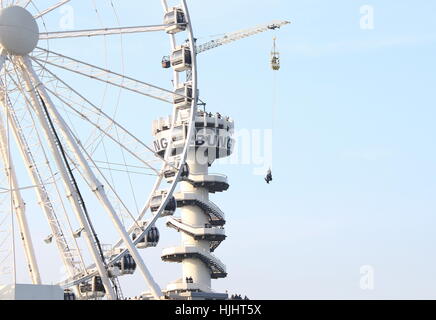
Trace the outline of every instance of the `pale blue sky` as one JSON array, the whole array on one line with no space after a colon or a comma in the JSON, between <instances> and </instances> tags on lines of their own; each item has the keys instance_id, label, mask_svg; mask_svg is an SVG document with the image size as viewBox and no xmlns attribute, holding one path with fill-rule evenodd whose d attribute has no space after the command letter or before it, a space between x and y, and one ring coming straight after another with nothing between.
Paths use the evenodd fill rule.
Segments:
<instances>
[{"instance_id":1,"label":"pale blue sky","mask_svg":"<svg viewBox=\"0 0 436 320\"><path fill-rule=\"evenodd\" d=\"M228 167L233 183L229 193L219 197L228 215L228 239L220 250L230 272L229 283L256 298L435 298L436 273L435 244L435 153L434 149L435 87L436 22L433 17L436 5L430 1L239 1L210 10L207 4L193 4L193 11L208 17L198 21L197 30L221 30L220 20L231 30L276 18L291 19L294 24L277 33L283 66L279 76L279 103L274 130L274 183L268 186L258 177L251 175L251 168ZM269 128L272 114L272 77L266 62L272 34L265 34L209 53L200 59L204 94L216 107L233 116L239 128ZM375 269L375 291L362 291L359 287L359 267L371 264ZM365 31L360 29L360 7L367 4L374 6L375 30ZM223 89L232 96L223 102Z\"/></svg>"},{"instance_id":2,"label":"pale blue sky","mask_svg":"<svg viewBox=\"0 0 436 320\"><path fill-rule=\"evenodd\" d=\"M190 4L195 33L201 42L209 40L211 36L279 19L291 20L293 24L276 33L282 57L282 68L278 75L278 106L275 114L274 137L274 183L266 185L261 176L253 175L254 165L216 165L210 171L228 174L232 186L227 193L214 195L213 199L226 213L228 238L215 253L227 266L230 277L213 283L215 289L246 294L252 298L266 299L343 298L436 298L436 221L435 120L436 22L436 3L431 1L391 0L356 1L322 0L291 1L267 0L209 1L191 0ZM273 76L268 62L273 33L267 33L208 52L199 57L200 93L210 109L233 117L237 129L271 129L273 97ZM169 48L167 38L135 35L124 37L126 73L144 80L168 81L159 67L160 54ZM157 0L147 3L139 1L113 1L118 8L122 25L161 23L161 11ZM161 286L180 277L180 266L165 264L159 258L162 248L176 244L179 236L173 231L164 231L161 246L143 254ZM93 46L102 48L102 43L87 39L86 46L77 46L78 42L50 44L52 49L97 63L102 61ZM76 28L96 27L95 16L74 1ZM375 269L375 290L363 291L359 288L360 268L369 264ZM360 8L363 4L374 6L375 29L366 31L360 28ZM123 280L128 286L126 293L133 294L142 288L142 281L137 275ZM47 25L49 30L56 29L60 13L54 13ZM109 55L109 64L120 69L115 48ZM148 123L163 111L155 110L148 114L145 137L149 135ZM112 14L103 17L105 26L116 25ZM119 116L126 121L140 121L127 112ZM114 44L108 44L109 51L119 45L119 40ZM135 101L126 97L128 103Z\"/></svg>"},{"instance_id":3,"label":"pale blue sky","mask_svg":"<svg viewBox=\"0 0 436 320\"><path fill-rule=\"evenodd\" d=\"M280 74L280 107L275 133L274 173L277 181L271 186L265 186L248 175L236 178L231 196L248 201L227 202L228 210L234 211L233 203L240 203L240 208L233 214L239 228L245 225L251 236L244 246L243 260L254 259L250 275L245 275L243 265L238 267L241 277L256 297L295 298L434 298L435 271L434 242L435 180L433 140L434 131L435 41L434 3L405 1L281 1L257 6L256 20L269 15L292 19L295 24L278 34L283 58L283 68ZM235 116L241 126L261 127L263 115L268 115L271 103L271 81L264 62L269 34L259 38L239 44L235 48L241 56L250 51L249 63L239 69L241 75L248 75L240 93L241 102L232 109L246 110L249 116ZM375 291L365 293L359 289L359 267L366 264L375 266ZM373 4L375 12L375 30L363 32L359 27L359 6ZM261 272L260 283L252 283L252 276ZM231 237L228 242L244 241L244 236L238 234L233 241ZM266 94L254 95L250 92L260 93L263 85ZM265 241L255 235L265 233ZM257 115L250 112L255 106Z\"/></svg>"}]
</instances>

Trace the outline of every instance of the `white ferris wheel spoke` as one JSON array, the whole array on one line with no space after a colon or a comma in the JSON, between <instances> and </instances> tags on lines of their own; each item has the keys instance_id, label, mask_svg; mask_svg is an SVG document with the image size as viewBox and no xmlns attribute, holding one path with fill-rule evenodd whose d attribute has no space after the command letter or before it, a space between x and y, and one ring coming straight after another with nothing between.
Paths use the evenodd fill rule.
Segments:
<instances>
[{"instance_id":1,"label":"white ferris wheel spoke","mask_svg":"<svg viewBox=\"0 0 436 320\"><path fill-rule=\"evenodd\" d=\"M65 95L60 95L60 86L57 86L58 91L56 92L48 88L46 88L51 94L68 107L81 118L89 123L98 130L142 163L148 168L152 170L156 175L160 175L159 170L152 166L149 160L144 159L144 154L152 154L158 161L165 162L152 148L148 146L124 127L111 117L62 80L56 75L37 61L35 62L65 87L67 91ZM125 137L126 141L121 142L116 135L109 129L113 127L118 130L118 134L121 134ZM77 107L78 105L85 108L84 104L89 106L87 109L91 108L90 112L86 113L79 111ZM82 100L82 102L74 101L69 97L72 93ZM137 147L141 147L142 151L136 151L130 148L129 145L136 145Z\"/></svg>"},{"instance_id":2,"label":"white ferris wheel spoke","mask_svg":"<svg viewBox=\"0 0 436 320\"><path fill-rule=\"evenodd\" d=\"M49 13L54 10L71 1L72 0L63 0L58 3L46 9L34 16L35 19L37 19Z\"/></svg>"},{"instance_id":3,"label":"white ferris wheel spoke","mask_svg":"<svg viewBox=\"0 0 436 320\"><path fill-rule=\"evenodd\" d=\"M163 31L170 25L154 25L152 26L142 26L120 27L108 28L94 29L84 30L68 31L50 32L40 33L39 40L71 38L100 36L115 35L125 34L140 33L152 32Z\"/></svg>"},{"instance_id":4,"label":"white ferris wheel spoke","mask_svg":"<svg viewBox=\"0 0 436 320\"><path fill-rule=\"evenodd\" d=\"M70 149L72 150L78 164L82 169L88 184L98 200L107 212L124 243L135 261L152 292L154 297L158 300L163 295L158 285L154 280L151 274L148 270L138 250L125 229L117 213L108 198L103 185L98 179L90 167L78 144L77 143L67 125L54 105L44 86L33 69L30 63L30 59L24 62L24 66L34 84L38 84L38 91L54 121L57 125Z\"/></svg>"},{"instance_id":5,"label":"white ferris wheel spoke","mask_svg":"<svg viewBox=\"0 0 436 320\"><path fill-rule=\"evenodd\" d=\"M103 117L104 119L108 121L108 125L105 126L97 122L99 120L92 121L89 116L77 110L70 102L66 101L67 98L59 96L58 94L50 89L46 88L52 95L56 96L56 98L68 107L74 112L78 114L81 118L89 123L104 135L114 142L120 147L126 151L154 172L155 172L155 175L160 175L159 171L151 165L149 161L145 160L138 152L134 151L128 147L128 143L123 143L108 129L115 126L122 129L114 120ZM137 138L132 135L130 136L137 141ZM80 145L82 149L87 150L84 146ZM146 146L147 150L150 148Z\"/></svg>"},{"instance_id":6,"label":"white ferris wheel spoke","mask_svg":"<svg viewBox=\"0 0 436 320\"><path fill-rule=\"evenodd\" d=\"M44 64L48 64L96 80L130 91L168 103L173 104L174 96L184 97L170 90L165 89L151 84L104 69L72 58L40 48L38 49L48 54L47 60L45 60L34 57L31 58Z\"/></svg>"}]
</instances>

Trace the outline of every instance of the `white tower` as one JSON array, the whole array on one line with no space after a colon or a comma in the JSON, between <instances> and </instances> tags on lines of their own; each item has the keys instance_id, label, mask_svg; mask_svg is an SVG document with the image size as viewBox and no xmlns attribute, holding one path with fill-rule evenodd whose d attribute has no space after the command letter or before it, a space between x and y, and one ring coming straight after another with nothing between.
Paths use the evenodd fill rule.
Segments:
<instances>
[{"instance_id":1,"label":"white tower","mask_svg":"<svg viewBox=\"0 0 436 320\"><path fill-rule=\"evenodd\" d=\"M227 276L226 267L216 256L212 254L226 237L224 228L225 222L224 214L217 205L210 201L209 194L226 191L229 187L227 177L220 174L209 174L209 168L216 159L229 156L232 151L234 123L230 118L215 114L199 111L196 118L195 143L190 148L185 167L180 184L180 192L175 194L175 199L181 213L179 219L172 216L168 218L167 226L173 228L181 233L182 241L180 246L164 249L162 256L163 261L182 263L183 278L168 285L167 294L170 298L185 299L226 299L228 295L212 291L211 279L223 278ZM164 147L168 138L170 118L155 121L153 128L157 144ZM161 153L166 149L162 148Z\"/></svg>"}]
</instances>

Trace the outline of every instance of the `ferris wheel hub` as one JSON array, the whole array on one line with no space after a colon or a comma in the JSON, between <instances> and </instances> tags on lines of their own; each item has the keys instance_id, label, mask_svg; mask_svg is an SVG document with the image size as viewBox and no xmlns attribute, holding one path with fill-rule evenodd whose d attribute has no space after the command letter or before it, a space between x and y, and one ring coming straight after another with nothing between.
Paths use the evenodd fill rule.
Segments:
<instances>
[{"instance_id":1,"label":"ferris wheel hub","mask_svg":"<svg viewBox=\"0 0 436 320\"><path fill-rule=\"evenodd\" d=\"M23 8L18 6L12 6L0 10L0 45L9 53L15 55L23 56L28 54L36 48L39 38L39 29L35 19L30 12Z\"/></svg>"}]
</instances>

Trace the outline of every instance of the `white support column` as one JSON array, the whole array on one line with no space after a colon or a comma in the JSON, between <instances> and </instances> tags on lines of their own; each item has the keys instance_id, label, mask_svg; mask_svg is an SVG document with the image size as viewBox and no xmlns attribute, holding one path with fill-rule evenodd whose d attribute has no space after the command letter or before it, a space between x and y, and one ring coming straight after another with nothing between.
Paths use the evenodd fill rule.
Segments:
<instances>
[{"instance_id":1,"label":"white support column","mask_svg":"<svg viewBox=\"0 0 436 320\"><path fill-rule=\"evenodd\" d=\"M67 270L70 277L74 277L76 275L75 266L72 260L67 258L68 252L67 245L62 236L62 231L60 229L53 211L53 207L47 191L44 186L42 179L38 173L36 165L30 152L30 149L26 140L22 133L21 129L13 109L8 101L2 100L3 110L5 114L9 113L11 115L8 118L9 123L21 156L29 177L35 187L36 196L37 196L38 203L47 219L50 229L55 239L55 242L61 255L62 261ZM76 286L74 289L78 297L81 295ZM1 80L0 85L2 85Z\"/></svg>"},{"instance_id":2,"label":"white support column","mask_svg":"<svg viewBox=\"0 0 436 320\"><path fill-rule=\"evenodd\" d=\"M18 222L25 255L28 263L29 273L33 284L41 284L41 279L39 269L36 258L32 240L26 216L25 204L22 197L15 169L11 157L10 144L7 138L8 134L4 125L4 119L0 114L0 145L2 161L3 161L6 173L10 180L13 202ZM6 93L1 93L1 97L0 99L3 106L7 106L6 98L7 100ZM0 83L1 86L4 87L2 83Z\"/></svg>"},{"instance_id":3,"label":"white support column","mask_svg":"<svg viewBox=\"0 0 436 320\"><path fill-rule=\"evenodd\" d=\"M26 68L34 84L38 84L38 91L45 102L49 111L60 130L69 147L73 152L79 164L83 171L88 184L110 217L115 227L136 263L140 270L146 282L150 288L155 298L159 300L162 295L161 290L149 271L146 266L136 247L131 240L115 210L107 197L103 184L99 181L94 173L91 169L80 148L64 120L57 110L46 90L40 81L37 75L31 67L29 62Z\"/></svg>"},{"instance_id":4,"label":"white support column","mask_svg":"<svg viewBox=\"0 0 436 320\"><path fill-rule=\"evenodd\" d=\"M111 285L108 277L108 273L93 240L91 230L84 213L81 207L75 190L68 176L67 170L57 149L56 143L43 112L42 107L35 92L41 84L37 81L32 86L32 81L30 77L33 71L30 61L28 57L21 57L17 59L20 63L21 72L26 84L26 88L30 95L30 98L37 116L40 122L60 173L66 189L68 193L68 198L79 221L84 230L85 239L89 250L102 280L107 295L109 299L116 299L116 295Z\"/></svg>"}]
</instances>

